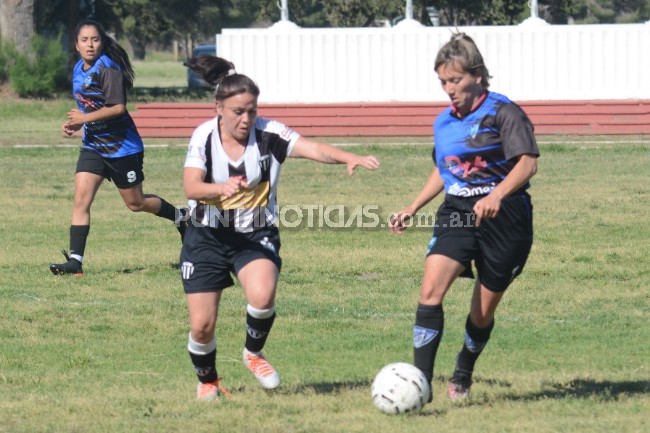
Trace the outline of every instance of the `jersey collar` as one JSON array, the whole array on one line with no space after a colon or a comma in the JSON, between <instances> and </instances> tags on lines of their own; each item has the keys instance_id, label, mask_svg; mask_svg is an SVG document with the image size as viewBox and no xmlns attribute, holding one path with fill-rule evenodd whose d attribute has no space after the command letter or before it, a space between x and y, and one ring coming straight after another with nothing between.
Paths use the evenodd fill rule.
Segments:
<instances>
[{"instance_id":1,"label":"jersey collar","mask_svg":"<svg viewBox=\"0 0 650 433\"><path fill-rule=\"evenodd\" d=\"M471 108L469 113L468 114L472 112L478 108L483 102L486 99L488 91L484 91L480 96L475 102ZM452 107L451 114L456 117L458 118L462 118L462 117L457 111L456 107L452 105Z\"/></svg>"}]
</instances>

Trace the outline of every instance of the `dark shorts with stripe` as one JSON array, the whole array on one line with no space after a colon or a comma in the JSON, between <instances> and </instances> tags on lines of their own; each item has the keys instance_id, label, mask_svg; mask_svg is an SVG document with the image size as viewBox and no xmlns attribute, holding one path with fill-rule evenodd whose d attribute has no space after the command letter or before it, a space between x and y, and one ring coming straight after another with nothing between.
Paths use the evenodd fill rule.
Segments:
<instances>
[{"instance_id":1,"label":"dark shorts with stripe","mask_svg":"<svg viewBox=\"0 0 650 433\"><path fill-rule=\"evenodd\" d=\"M83 172L89 172L103 177L113 182L119 189L127 189L142 183L144 180L143 166L144 152L134 154L116 158L106 158L94 151L82 148L79 155L76 168L76 173Z\"/></svg>"},{"instance_id":2,"label":"dark shorts with stripe","mask_svg":"<svg viewBox=\"0 0 650 433\"><path fill-rule=\"evenodd\" d=\"M274 226L256 230L250 233L241 233L222 228L218 229L198 226L190 223L185 234L183 246L180 257L180 266L181 276L185 293L216 292L232 286L234 282L231 274L237 275L244 266L256 259L267 259L272 261L280 271L282 263L279 253L281 244L278 229Z\"/></svg>"},{"instance_id":3,"label":"dark shorts with stripe","mask_svg":"<svg viewBox=\"0 0 650 433\"><path fill-rule=\"evenodd\" d=\"M440 254L456 260L465 267L462 277L474 278L471 265L474 261L480 282L492 291L499 292L505 291L510 284L522 271L526 262L532 245L533 235L533 209L530 197L527 193L521 192L502 200L499 212L495 218L482 219L480 227L474 227L475 217L472 209L479 197L466 198L447 195L437 212L432 238L428 246L427 255Z\"/></svg>"}]
</instances>

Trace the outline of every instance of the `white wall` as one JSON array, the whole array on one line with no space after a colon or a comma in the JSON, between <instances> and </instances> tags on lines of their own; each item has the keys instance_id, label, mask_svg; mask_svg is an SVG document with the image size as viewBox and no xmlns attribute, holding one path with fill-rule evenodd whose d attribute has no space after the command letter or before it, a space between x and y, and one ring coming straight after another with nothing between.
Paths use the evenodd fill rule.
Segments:
<instances>
[{"instance_id":1,"label":"white wall","mask_svg":"<svg viewBox=\"0 0 650 433\"><path fill-rule=\"evenodd\" d=\"M452 29L435 27L407 28L397 26L392 28L289 29L285 28L255 29L226 29L216 36L218 55L232 61L238 70L255 80L261 88L260 103L402 102L448 101L440 88L433 66L437 50L450 39ZM650 99L650 24L604 25L524 25L517 26L465 27L459 28L475 40L493 77L490 88L517 101L544 100L644 99Z\"/></svg>"}]
</instances>

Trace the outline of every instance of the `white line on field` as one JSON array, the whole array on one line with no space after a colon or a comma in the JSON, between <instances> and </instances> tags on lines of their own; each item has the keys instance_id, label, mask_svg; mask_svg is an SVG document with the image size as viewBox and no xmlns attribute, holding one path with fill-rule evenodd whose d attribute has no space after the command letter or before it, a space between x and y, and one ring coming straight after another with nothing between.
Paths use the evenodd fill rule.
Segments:
<instances>
[{"instance_id":1,"label":"white line on field","mask_svg":"<svg viewBox=\"0 0 650 433\"><path fill-rule=\"evenodd\" d=\"M538 140L538 144L548 144L555 143L568 145L595 144L650 144L650 139L646 140L595 140L573 141L566 141L561 138L555 139ZM384 142L374 143L370 142L356 143L331 143L332 145L337 146L398 146L402 145L407 146L430 146L434 143L432 142ZM18 144L11 146L14 148L71 148L80 147L80 145L54 144L55 145L32 144ZM186 144L145 144L144 148L183 148L187 146Z\"/></svg>"}]
</instances>

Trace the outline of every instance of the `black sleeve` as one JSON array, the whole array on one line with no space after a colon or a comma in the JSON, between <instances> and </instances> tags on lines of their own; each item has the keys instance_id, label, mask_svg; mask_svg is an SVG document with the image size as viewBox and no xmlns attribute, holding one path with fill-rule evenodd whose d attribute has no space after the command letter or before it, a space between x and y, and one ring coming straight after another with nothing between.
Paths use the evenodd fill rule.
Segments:
<instances>
[{"instance_id":1,"label":"black sleeve","mask_svg":"<svg viewBox=\"0 0 650 433\"><path fill-rule=\"evenodd\" d=\"M119 70L112 68L103 68L100 73L100 83L103 90L106 105L126 104L126 92L123 81L123 75Z\"/></svg>"},{"instance_id":2,"label":"black sleeve","mask_svg":"<svg viewBox=\"0 0 650 433\"><path fill-rule=\"evenodd\" d=\"M530 120L522 109L515 104L506 104L498 109L496 116L496 123L499 129L505 157L509 160L521 155L527 154L535 156L539 156L539 151L534 134L534 128Z\"/></svg>"}]
</instances>

